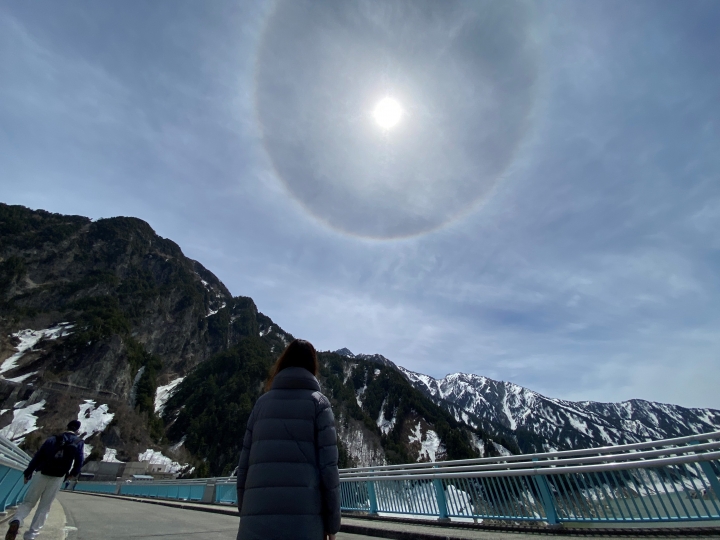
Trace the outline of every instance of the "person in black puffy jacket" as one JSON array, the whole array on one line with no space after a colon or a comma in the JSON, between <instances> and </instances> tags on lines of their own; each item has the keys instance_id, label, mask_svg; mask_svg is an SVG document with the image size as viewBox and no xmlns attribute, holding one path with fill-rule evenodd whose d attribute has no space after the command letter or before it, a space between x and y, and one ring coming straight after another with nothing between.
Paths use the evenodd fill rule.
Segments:
<instances>
[{"instance_id":1,"label":"person in black puffy jacket","mask_svg":"<svg viewBox=\"0 0 720 540\"><path fill-rule=\"evenodd\" d=\"M237 472L238 507L241 517L237 540L266 540L277 539L310 540L333 539L340 528L340 505L337 440L334 418L329 401L321 392L316 376L318 372L317 354L312 344L303 340L293 340L281 355L271 370L266 386L266 393L257 400L248 421Z\"/></svg>"}]
</instances>

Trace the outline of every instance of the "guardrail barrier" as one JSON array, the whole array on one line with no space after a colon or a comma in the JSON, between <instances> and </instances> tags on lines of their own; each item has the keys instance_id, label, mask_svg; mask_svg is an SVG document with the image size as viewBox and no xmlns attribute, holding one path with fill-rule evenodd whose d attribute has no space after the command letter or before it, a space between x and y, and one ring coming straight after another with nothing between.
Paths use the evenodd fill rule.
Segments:
<instances>
[{"instance_id":1,"label":"guardrail barrier","mask_svg":"<svg viewBox=\"0 0 720 540\"><path fill-rule=\"evenodd\" d=\"M31 458L17 446L6 438L0 435L0 511L4 512L8 507L12 507L22 502L29 484L23 483L23 473L29 463Z\"/></svg>"},{"instance_id":2,"label":"guardrail barrier","mask_svg":"<svg viewBox=\"0 0 720 540\"><path fill-rule=\"evenodd\" d=\"M434 516L442 520L453 518L491 519L515 521L544 521L550 524L579 522L592 523L674 522L687 521L720 520L720 431L699 435L618 446L528 455L520 455L441 462L354 468L340 470L341 506L344 511L425 516ZM199 501L236 505L235 477L207 479L121 483L79 482L74 488L78 491L111 492L122 495Z\"/></svg>"}]
</instances>

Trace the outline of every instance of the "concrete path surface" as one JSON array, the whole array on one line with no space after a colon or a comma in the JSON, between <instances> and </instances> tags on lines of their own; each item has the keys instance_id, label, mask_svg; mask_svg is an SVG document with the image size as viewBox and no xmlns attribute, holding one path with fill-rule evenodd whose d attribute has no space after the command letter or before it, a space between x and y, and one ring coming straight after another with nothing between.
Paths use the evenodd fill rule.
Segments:
<instances>
[{"instance_id":1,"label":"concrete path surface","mask_svg":"<svg viewBox=\"0 0 720 540\"><path fill-rule=\"evenodd\" d=\"M61 505L56 499L51 506L50 512L45 524L36 540L65 540L66 536L65 526L66 528L65 514ZM13 518L14 514L14 510L8 510L8 514L0 520L0 538L4 538L4 536L7 531L9 523ZM32 520L32 518L37 507L35 507L28 518L24 521L27 527ZM22 535L25 531L25 527L20 529L17 539L21 539Z\"/></svg>"},{"instance_id":2,"label":"concrete path surface","mask_svg":"<svg viewBox=\"0 0 720 540\"><path fill-rule=\"evenodd\" d=\"M169 539L206 540L236 540L239 521L239 516L196 511L115 498L92 496L67 492L61 492L58 498L65 512L69 540ZM340 533L337 540L357 540L365 537L344 533Z\"/></svg>"},{"instance_id":3,"label":"concrete path surface","mask_svg":"<svg viewBox=\"0 0 720 540\"><path fill-rule=\"evenodd\" d=\"M66 513L68 540L123 539L160 539L165 538L223 540L236 538L239 521L236 508L225 505L214 505L176 501L138 499L67 492L62 492L58 498ZM372 538L386 538L398 540L532 540L591 540L587 535L579 535L569 530L559 534L544 532L525 533L463 528L451 528L426 524L356 518L344 516L342 520L343 531L337 535L338 540L356 540ZM698 534L686 531L680 536L683 540L708 539L708 533ZM648 538L647 534L635 535L624 533L621 538ZM666 540L677 537L653 533L649 538L662 538ZM715 529L709 534L716 537L720 536L720 529ZM598 535L607 537L607 533L597 531ZM293 540L290 533L287 540Z\"/></svg>"}]
</instances>

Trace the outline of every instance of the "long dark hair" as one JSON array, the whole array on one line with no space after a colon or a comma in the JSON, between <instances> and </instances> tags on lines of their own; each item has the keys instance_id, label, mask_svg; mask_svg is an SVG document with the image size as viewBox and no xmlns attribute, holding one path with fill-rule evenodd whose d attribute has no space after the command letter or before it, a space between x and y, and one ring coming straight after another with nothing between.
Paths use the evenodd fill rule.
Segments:
<instances>
[{"instance_id":1,"label":"long dark hair","mask_svg":"<svg viewBox=\"0 0 720 540\"><path fill-rule=\"evenodd\" d=\"M276 375L285 368L294 367L300 367L306 369L316 377L318 373L319 367L316 350L310 342L300 339L294 339L286 348L271 368L265 384L265 391L269 391Z\"/></svg>"}]
</instances>

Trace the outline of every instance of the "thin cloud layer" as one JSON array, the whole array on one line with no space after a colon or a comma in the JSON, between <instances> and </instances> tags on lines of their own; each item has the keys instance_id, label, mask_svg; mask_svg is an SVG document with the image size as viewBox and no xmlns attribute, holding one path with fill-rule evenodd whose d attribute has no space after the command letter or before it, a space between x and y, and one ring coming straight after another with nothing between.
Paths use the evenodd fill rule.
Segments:
<instances>
[{"instance_id":1,"label":"thin cloud layer","mask_svg":"<svg viewBox=\"0 0 720 540\"><path fill-rule=\"evenodd\" d=\"M525 133L535 93L537 53L530 46L531 25L527 4L504 0L476 4L451 1L440 3L430 1L338 3L288 0L278 3L267 23L257 57L256 103L265 146L278 174L290 191L310 212L336 229L363 236L389 238L427 232L449 221L487 194L512 161L517 147ZM379 102L389 97L399 104L402 113L396 126L385 130L374 121L372 112Z\"/></svg>"},{"instance_id":2,"label":"thin cloud layer","mask_svg":"<svg viewBox=\"0 0 720 540\"><path fill-rule=\"evenodd\" d=\"M154 4L127 1L121 8L106 4L14 3L0 6L0 201L97 218L130 214L144 219L217 274L234 294L253 296L260 309L293 334L312 340L320 350L348 347L355 353L380 353L406 367L438 377L457 370L512 381L553 397L610 401L637 398L719 408L720 297L718 228L720 224L720 104L717 99L720 5L716 2L495 2L270 2L244 6L229 2ZM372 117L376 101L391 93L403 109L400 121L385 133Z\"/></svg>"}]
</instances>

